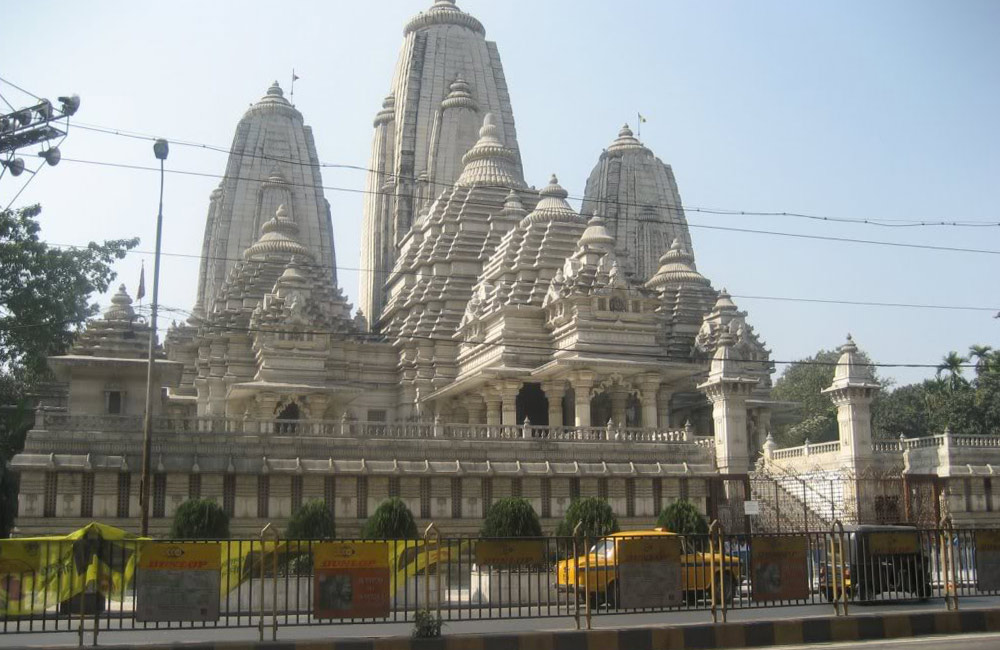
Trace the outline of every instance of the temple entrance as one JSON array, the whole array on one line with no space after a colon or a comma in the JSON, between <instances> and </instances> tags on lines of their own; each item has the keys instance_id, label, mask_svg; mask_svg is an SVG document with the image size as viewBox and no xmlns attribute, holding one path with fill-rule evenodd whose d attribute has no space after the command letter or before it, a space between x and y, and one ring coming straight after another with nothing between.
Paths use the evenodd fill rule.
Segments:
<instances>
[{"instance_id":1,"label":"temple entrance","mask_svg":"<svg viewBox=\"0 0 1000 650\"><path fill-rule=\"evenodd\" d=\"M295 433L297 425L296 421L302 418L301 417L299 405L295 402L290 402L280 411L276 417L275 429L277 433Z\"/></svg>"},{"instance_id":2,"label":"temple entrance","mask_svg":"<svg viewBox=\"0 0 1000 650\"><path fill-rule=\"evenodd\" d=\"M521 425L527 417L533 425L548 426L548 401L539 383L524 383L516 398L516 422Z\"/></svg>"},{"instance_id":3,"label":"temple entrance","mask_svg":"<svg viewBox=\"0 0 1000 650\"><path fill-rule=\"evenodd\" d=\"M592 398L591 403L591 425L597 427L604 427L612 418L612 403L611 396L606 392L602 392Z\"/></svg>"}]
</instances>

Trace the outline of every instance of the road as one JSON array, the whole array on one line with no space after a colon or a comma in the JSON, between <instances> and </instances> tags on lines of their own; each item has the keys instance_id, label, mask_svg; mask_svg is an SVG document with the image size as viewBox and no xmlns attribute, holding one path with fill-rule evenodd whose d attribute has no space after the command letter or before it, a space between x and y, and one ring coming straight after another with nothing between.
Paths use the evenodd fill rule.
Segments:
<instances>
[{"instance_id":1,"label":"road","mask_svg":"<svg viewBox=\"0 0 1000 650\"><path fill-rule=\"evenodd\" d=\"M781 646L780 650L837 650L841 649L878 650L952 650L965 649L972 646L979 650L989 650L1000 649L1000 633L961 635L901 639L886 641L856 642L831 644L822 644L787 646Z\"/></svg>"},{"instance_id":2,"label":"road","mask_svg":"<svg viewBox=\"0 0 1000 650\"><path fill-rule=\"evenodd\" d=\"M122 631L100 631L98 641L101 646L208 641L252 641L258 639L257 627L238 628L198 628ZM278 641L286 641L315 639L402 636L410 636L412 623L320 624L278 627ZM572 616L544 618L507 618L484 620L447 621L444 630L445 635L460 634L508 633L519 631L564 630L575 629L575 622ZM593 629L650 626L654 625L706 623L711 621L710 612L702 610L643 614L606 614L592 616ZM790 607L743 609L729 612L728 621L795 619L830 616L834 613L831 606L812 605ZM43 646L76 646L79 640L76 632L44 632L15 634L9 627L7 632L0 635L0 648ZM933 600L925 603L910 603L890 605L851 606L851 614L898 613L920 611L945 611L943 600ZM961 600L962 609L1000 607L1000 597L968 597ZM936 636L930 646L872 645L872 648L890 647L902 650L919 650L942 647L960 647L940 645L944 638ZM989 644L998 643L994 635L976 635L977 647L1000 647L996 645L980 646L977 639L990 639ZM92 630L87 629L85 641L88 646L92 641ZM843 647L861 647L856 642ZM270 640L270 624L265 637ZM819 647L838 647L842 644L829 645ZM304 615L300 622L305 623L308 619Z\"/></svg>"}]
</instances>

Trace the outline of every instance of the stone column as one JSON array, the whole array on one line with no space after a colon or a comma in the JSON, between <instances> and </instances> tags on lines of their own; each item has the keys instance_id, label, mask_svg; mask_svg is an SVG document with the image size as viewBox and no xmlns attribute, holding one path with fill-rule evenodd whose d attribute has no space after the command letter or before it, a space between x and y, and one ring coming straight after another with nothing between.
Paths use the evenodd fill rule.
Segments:
<instances>
[{"instance_id":1,"label":"stone column","mask_svg":"<svg viewBox=\"0 0 1000 650\"><path fill-rule=\"evenodd\" d=\"M759 379L740 376L738 364L731 357L731 347L735 342L732 333L724 332L720 337L718 345L712 360L708 380L698 386L712 403L715 432L716 464L721 474L743 474L749 472L749 453L747 435L747 414L746 401Z\"/></svg>"},{"instance_id":2,"label":"stone column","mask_svg":"<svg viewBox=\"0 0 1000 650\"><path fill-rule=\"evenodd\" d=\"M611 391L612 414L611 419L614 425L620 427L624 427L626 423L626 406L629 393L623 386L614 386Z\"/></svg>"},{"instance_id":3,"label":"stone column","mask_svg":"<svg viewBox=\"0 0 1000 650\"><path fill-rule=\"evenodd\" d=\"M548 403L548 423L550 427L558 427L563 426L563 417L562 400L566 391L565 383L561 380L552 382L543 383L542 388L546 396Z\"/></svg>"},{"instance_id":4,"label":"stone column","mask_svg":"<svg viewBox=\"0 0 1000 650\"><path fill-rule=\"evenodd\" d=\"M873 455L870 405L881 385L873 381L869 366L858 352L857 346L848 334L848 341L838 349L841 353L835 372L833 384L822 392L828 395L837 407L839 436L842 458L856 474L864 469L870 464Z\"/></svg>"},{"instance_id":5,"label":"stone column","mask_svg":"<svg viewBox=\"0 0 1000 650\"><path fill-rule=\"evenodd\" d=\"M570 381L574 390L575 400L575 426L582 427L587 427L591 426L590 408L590 392L593 387L595 376L593 372L587 371L576 371Z\"/></svg>"},{"instance_id":6,"label":"stone column","mask_svg":"<svg viewBox=\"0 0 1000 650\"><path fill-rule=\"evenodd\" d=\"M655 375L648 375L640 378L640 401L642 410L641 417L641 426L647 428L658 428L659 424L658 419L658 404L657 400L660 381L660 377Z\"/></svg>"},{"instance_id":7,"label":"stone column","mask_svg":"<svg viewBox=\"0 0 1000 650\"><path fill-rule=\"evenodd\" d=\"M516 407L516 399L521 387L521 382L516 380L507 380L498 386L502 400L502 416L501 423L504 425L516 425L517 412Z\"/></svg>"},{"instance_id":8,"label":"stone column","mask_svg":"<svg viewBox=\"0 0 1000 650\"><path fill-rule=\"evenodd\" d=\"M486 424L491 425L497 425L501 424L501 412L502 398L499 393L492 392L483 395L486 406Z\"/></svg>"},{"instance_id":9,"label":"stone column","mask_svg":"<svg viewBox=\"0 0 1000 650\"><path fill-rule=\"evenodd\" d=\"M464 399L466 409L468 413L468 424L485 424L485 412L486 406L481 397L474 394L472 395L467 395Z\"/></svg>"},{"instance_id":10,"label":"stone column","mask_svg":"<svg viewBox=\"0 0 1000 650\"><path fill-rule=\"evenodd\" d=\"M673 394L669 388L662 386L658 392L656 400L658 417L658 424L661 429L667 430L671 427L670 416L670 404Z\"/></svg>"}]
</instances>

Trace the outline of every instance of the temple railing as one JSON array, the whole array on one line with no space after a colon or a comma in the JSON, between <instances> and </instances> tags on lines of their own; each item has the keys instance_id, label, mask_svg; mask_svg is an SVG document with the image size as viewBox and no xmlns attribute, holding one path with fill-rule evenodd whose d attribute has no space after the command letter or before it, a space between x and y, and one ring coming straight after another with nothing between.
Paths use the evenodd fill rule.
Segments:
<instances>
[{"instance_id":1,"label":"temple railing","mask_svg":"<svg viewBox=\"0 0 1000 650\"><path fill-rule=\"evenodd\" d=\"M710 448L714 445L712 437L695 436L692 428L672 429L606 426L602 427L550 426L526 424L515 425L448 423L440 421L375 422L344 419L338 421L326 420L245 419L207 416L178 418L165 416L153 417L153 430L158 433L199 433L212 434L227 433L303 437L333 437L403 439L423 439L444 438L462 440L540 440L559 442L618 442L695 444ZM94 415L75 415L60 411L46 411L40 414L36 428L48 431L106 432L142 432L144 419L140 416Z\"/></svg>"}]
</instances>

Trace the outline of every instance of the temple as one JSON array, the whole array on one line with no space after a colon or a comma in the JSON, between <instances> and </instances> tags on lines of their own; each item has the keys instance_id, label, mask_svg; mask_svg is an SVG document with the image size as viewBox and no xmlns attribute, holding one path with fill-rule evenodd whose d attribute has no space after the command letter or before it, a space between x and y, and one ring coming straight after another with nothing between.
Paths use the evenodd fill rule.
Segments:
<instances>
[{"instance_id":1,"label":"temple","mask_svg":"<svg viewBox=\"0 0 1000 650\"><path fill-rule=\"evenodd\" d=\"M360 309L351 306L337 282L333 234L311 131L275 82L238 122L224 179L209 198L201 268L190 318L171 326L156 360L151 515L154 534L165 534L174 510L189 497L216 498L231 518L234 534L253 534L269 521L281 526L305 500L322 499L335 515L339 535L354 535L382 499L402 497L419 519L450 533L475 533L489 504L507 495L528 498L550 532L576 497L595 496L609 500L625 528L649 525L666 504L683 497L733 531L746 529L745 500L763 503L759 530L829 527L835 521L937 521L944 511L974 522L993 507L991 452L978 443L946 433L929 443L872 440L869 406L877 388L850 339L828 394L840 412L840 440L777 450L769 434L774 417L788 417L791 406L771 400L771 353L731 296L699 272L674 173L626 127L595 139L596 162L578 212L555 174L535 190L524 178L511 105L496 44L486 40L483 25L449 0L440 0L408 22L389 93L376 116L363 219ZM40 405L24 451L11 463L21 476L18 528L24 534L72 530L92 519L113 519L126 528L137 528L146 364L143 356L151 334L122 286L103 316L90 322L69 353L49 361L64 392Z\"/></svg>"}]
</instances>

